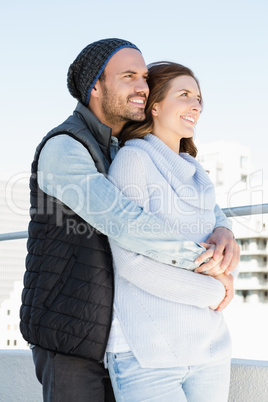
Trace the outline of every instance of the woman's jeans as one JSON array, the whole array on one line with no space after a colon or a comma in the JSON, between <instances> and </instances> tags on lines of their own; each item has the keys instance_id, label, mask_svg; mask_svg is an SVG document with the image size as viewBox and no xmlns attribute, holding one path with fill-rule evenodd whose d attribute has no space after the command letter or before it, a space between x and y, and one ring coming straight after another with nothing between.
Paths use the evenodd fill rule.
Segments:
<instances>
[{"instance_id":1,"label":"woman's jeans","mask_svg":"<svg viewBox=\"0 0 268 402\"><path fill-rule=\"evenodd\" d=\"M230 377L230 358L211 364L159 369L149 369L140 367L132 352L116 353L107 353L107 362L116 400L118 402L141 402L145 401L158 402L227 402L228 398Z\"/></svg>"}]
</instances>

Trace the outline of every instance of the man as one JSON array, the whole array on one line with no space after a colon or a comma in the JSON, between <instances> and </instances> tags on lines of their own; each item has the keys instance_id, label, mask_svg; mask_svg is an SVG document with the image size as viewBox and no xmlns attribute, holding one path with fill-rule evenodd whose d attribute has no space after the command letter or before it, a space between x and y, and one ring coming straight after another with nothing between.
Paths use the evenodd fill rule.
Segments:
<instances>
[{"instance_id":1,"label":"man","mask_svg":"<svg viewBox=\"0 0 268 402\"><path fill-rule=\"evenodd\" d=\"M111 253L106 235L112 237L123 247L169 264L180 267L180 249L184 247L184 258L189 260L188 268L196 266L193 261L197 258L199 264L205 261L210 252L202 253L205 248L168 231L163 222L146 213L120 193L105 177L111 161L118 148L117 138L125 124L130 120L140 121L144 119L144 110L148 96L147 69L139 49L130 42L120 39L105 39L89 45L80 53L70 67L68 73L68 87L70 92L79 102L72 116L48 133L37 148L33 163L30 182L31 196L31 216L21 312L21 331L25 339L32 345L37 377L43 386L44 401L113 401L113 396L107 373L103 366L103 360L111 323L113 299L113 278ZM225 253L222 269L232 270L237 262L237 248L225 217L218 208L216 229L209 241L216 244L217 251L209 263L203 265L206 270L213 268Z\"/></svg>"}]
</instances>

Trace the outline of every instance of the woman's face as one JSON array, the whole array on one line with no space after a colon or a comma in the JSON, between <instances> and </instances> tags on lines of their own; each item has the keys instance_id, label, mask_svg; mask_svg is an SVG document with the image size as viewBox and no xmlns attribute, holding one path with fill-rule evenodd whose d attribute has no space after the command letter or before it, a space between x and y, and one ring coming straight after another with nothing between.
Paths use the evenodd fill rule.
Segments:
<instances>
[{"instance_id":1,"label":"woman's face","mask_svg":"<svg viewBox=\"0 0 268 402\"><path fill-rule=\"evenodd\" d=\"M201 97L199 89L195 79L190 76L183 75L177 77L171 81L170 88L165 98L160 102L154 104L152 111L153 120L154 122L153 133L168 145L170 141L175 141L179 142L181 138L189 138L193 136L194 132L194 127L199 117L202 108L200 103Z\"/></svg>"}]
</instances>

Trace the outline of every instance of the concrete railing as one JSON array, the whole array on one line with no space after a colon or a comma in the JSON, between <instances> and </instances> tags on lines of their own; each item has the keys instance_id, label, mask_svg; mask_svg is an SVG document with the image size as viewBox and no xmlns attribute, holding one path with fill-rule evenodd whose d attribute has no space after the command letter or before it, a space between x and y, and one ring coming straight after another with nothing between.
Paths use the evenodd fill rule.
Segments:
<instances>
[{"instance_id":1,"label":"concrete railing","mask_svg":"<svg viewBox=\"0 0 268 402\"><path fill-rule=\"evenodd\" d=\"M34 364L32 358L31 351L25 350L0 350L0 402L42 402L42 388L35 375ZM268 402L268 362L248 360L244 360L232 359L232 363L231 380L229 398L228 402Z\"/></svg>"},{"instance_id":2,"label":"concrete railing","mask_svg":"<svg viewBox=\"0 0 268 402\"><path fill-rule=\"evenodd\" d=\"M261 361L238 359L232 359L231 379L229 397L228 402L268 402L268 361Z\"/></svg>"},{"instance_id":3,"label":"concrete railing","mask_svg":"<svg viewBox=\"0 0 268 402\"><path fill-rule=\"evenodd\" d=\"M32 358L32 354L30 350L0 350L0 402L42 402L42 387L36 378L34 364Z\"/></svg>"}]
</instances>

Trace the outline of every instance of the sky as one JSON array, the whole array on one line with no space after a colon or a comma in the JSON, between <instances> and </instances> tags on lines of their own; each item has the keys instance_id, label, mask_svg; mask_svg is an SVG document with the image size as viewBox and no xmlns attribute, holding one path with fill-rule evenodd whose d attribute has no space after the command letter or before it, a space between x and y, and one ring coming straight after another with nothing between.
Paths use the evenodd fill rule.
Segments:
<instances>
[{"instance_id":1,"label":"sky","mask_svg":"<svg viewBox=\"0 0 268 402\"><path fill-rule=\"evenodd\" d=\"M172 0L153 1L139 0L128 2L124 0L104 0L100 2L87 0L69 0L23 1L15 0L1 4L0 28L1 58L0 68L1 76L0 104L1 142L0 152L1 170L11 175L29 171L35 148L46 133L72 113L76 103L67 90L66 79L68 67L84 47L93 41L109 37L117 37L130 40L140 48L147 63L162 60L174 61L190 67L199 79L204 100L204 110L196 128L196 140L203 143L223 140L240 143L251 148L254 169L263 169L264 177L268 178L267 154L268 146L267 110L268 104L268 26L267 22L268 10L268 0L194 0L190 1Z\"/></svg>"}]
</instances>

